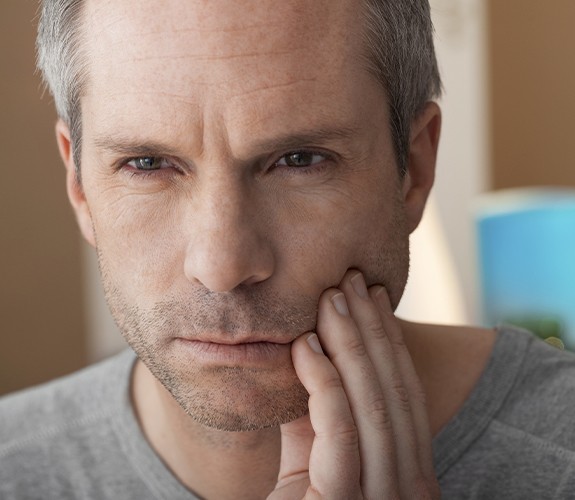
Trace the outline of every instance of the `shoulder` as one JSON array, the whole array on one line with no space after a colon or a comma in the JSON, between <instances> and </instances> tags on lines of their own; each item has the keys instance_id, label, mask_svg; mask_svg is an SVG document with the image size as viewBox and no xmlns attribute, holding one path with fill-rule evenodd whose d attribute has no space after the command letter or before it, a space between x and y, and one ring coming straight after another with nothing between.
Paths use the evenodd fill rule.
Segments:
<instances>
[{"instance_id":1,"label":"shoulder","mask_svg":"<svg viewBox=\"0 0 575 500\"><path fill-rule=\"evenodd\" d=\"M496 419L499 424L508 427L509 432L514 430L532 438L544 441L548 444L572 453L575 462L575 426L573 426L573 415L575 415L575 353L560 350L532 336L526 343L519 338L529 334L512 329L507 329L501 333L507 336L505 357L513 358L515 346L519 346L516 357L524 353L515 381L498 414Z\"/></svg>"},{"instance_id":2,"label":"shoulder","mask_svg":"<svg viewBox=\"0 0 575 500\"><path fill-rule=\"evenodd\" d=\"M477 498L507 498L511 499L536 498L545 499L566 498L575 488L575 428L572 417L575 413L575 355L548 345L527 332L515 328L503 327L498 329L498 337L487 365L473 392L460 412L435 440L434 447L437 471L445 498L467 498L471 490Z\"/></svg>"},{"instance_id":3,"label":"shoulder","mask_svg":"<svg viewBox=\"0 0 575 500\"><path fill-rule=\"evenodd\" d=\"M47 494L46 498L67 498L65 491L69 484L85 484L85 478L77 477L96 464L105 464L106 458L116 445L113 429L113 423L118 415L129 406L128 397L129 377L135 354L127 351L110 359L54 381L0 398L0 498L19 498L10 495L36 491L48 485L57 485L57 494L51 496ZM109 463L118 463L112 458Z\"/></svg>"},{"instance_id":4,"label":"shoulder","mask_svg":"<svg viewBox=\"0 0 575 500\"><path fill-rule=\"evenodd\" d=\"M93 419L110 410L109 406L102 403L108 402L118 385L128 381L118 380L128 372L134 356L127 350L118 355L69 375L44 384L20 391L0 398L0 453L10 441L28 438L38 434L45 435L88 418Z\"/></svg>"}]
</instances>

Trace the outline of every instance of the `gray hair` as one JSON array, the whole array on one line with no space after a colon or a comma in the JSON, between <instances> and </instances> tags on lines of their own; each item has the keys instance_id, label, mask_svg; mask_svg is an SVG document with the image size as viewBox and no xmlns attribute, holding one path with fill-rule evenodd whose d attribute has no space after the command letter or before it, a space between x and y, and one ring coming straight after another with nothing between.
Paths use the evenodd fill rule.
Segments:
<instances>
[{"instance_id":1,"label":"gray hair","mask_svg":"<svg viewBox=\"0 0 575 500\"><path fill-rule=\"evenodd\" d=\"M383 86L387 95L390 114L390 125L397 161L401 172L405 173L409 151L409 138L411 123L429 100L439 97L441 93L441 83L433 43L433 31L428 0L364 0L366 27L365 33L367 67ZM82 53L80 39L82 26L81 19L84 0L43 0L37 38L38 66L53 97L59 117L70 127L71 138L76 166L80 166L81 124L80 101L82 89L86 81L86 59Z\"/></svg>"},{"instance_id":2,"label":"gray hair","mask_svg":"<svg viewBox=\"0 0 575 500\"><path fill-rule=\"evenodd\" d=\"M82 13L84 0L42 0L36 45L37 51L37 65L43 75L44 81L53 96L58 115L68 126L70 130L73 153L78 176L81 156L81 118L80 97L86 78L86 59L82 54L80 39L82 28Z\"/></svg>"},{"instance_id":3,"label":"gray hair","mask_svg":"<svg viewBox=\"0 0 575 500\"><path fill-rule=\"evenodd\" d=\"M382 85L387 94L390 116L390 125L396 157L402 176L407 166L411 123L423 109L427 101L440 97L442 88L433 42L433 28L428 0L365 0L366 29L364 35L366 42L368 68Z\"/></svg>"}]
</instances>

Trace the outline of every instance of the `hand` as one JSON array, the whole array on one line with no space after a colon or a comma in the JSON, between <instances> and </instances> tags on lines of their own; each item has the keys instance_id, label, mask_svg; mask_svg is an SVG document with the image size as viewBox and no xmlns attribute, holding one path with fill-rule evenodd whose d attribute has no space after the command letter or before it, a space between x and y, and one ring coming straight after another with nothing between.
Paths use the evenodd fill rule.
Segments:
<instances>
[{"instance_id":1,"label":"hand","mask_svg":"<svg viewBox=\"0 0 575 500\"><path fill-rule=\"evenodd\" d=\"M348 271L338 289L329 289L322 294L319 304L317 335L309 333L297 339L292 346L292 358L297 375L309 393L309 415L281 427L282 443L280 471L277 485L267 500L294 499L439 499L440 493L433 466L431 440L423 390L416 374L400 328L391 308L387 294L382 286L374 286L367 290L363 276L357 271Z\"/></svg>"}]
</instances>

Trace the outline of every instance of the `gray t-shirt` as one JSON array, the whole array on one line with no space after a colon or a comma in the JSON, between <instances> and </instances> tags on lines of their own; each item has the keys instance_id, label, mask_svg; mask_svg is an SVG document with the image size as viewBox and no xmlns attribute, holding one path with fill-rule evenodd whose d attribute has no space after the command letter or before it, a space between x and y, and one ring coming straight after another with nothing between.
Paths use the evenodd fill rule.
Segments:
<instances>
[{"instance_id":1,"label":"gray t-shirt","mask_svg":"<svg viewBox=\"0 0 575 500\"><path fill-rule=\"evenodd\" d=\"M129 380L135 357L132 351L125 351L116 357L59 380L0 399L0 499L48 500L52 499L139 500L153 499L188 500L197 498L175 478L147 443L138 425L129 400ZM575 499L575 355L557 350L526 333L508 328L501 328L490 360L480 380L462 410L434 439L434 459L444 499Z\"/></svg>"}]
</instances>

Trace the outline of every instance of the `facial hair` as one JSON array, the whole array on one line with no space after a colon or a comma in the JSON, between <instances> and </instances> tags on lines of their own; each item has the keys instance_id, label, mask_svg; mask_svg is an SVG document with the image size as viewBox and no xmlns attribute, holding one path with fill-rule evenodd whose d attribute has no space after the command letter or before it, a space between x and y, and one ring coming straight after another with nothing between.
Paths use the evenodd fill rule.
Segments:
<instances>
[{"instance_id":1,"label":"facial hair","mask_svg":"<svg viewBox=\"0 0 575 500\"><path fill-rule=\"evenodd\" d=\"M152 373L170 393L188 415L198 423L219 430L235 432L257 430L280 425L304 415L307 411L308 393L299 381L291 362L266 370L256 370L239 366L202 367L190 363L182 351L174 347L173 339L180 337L190 339L215 333L232 338L255 334L272 342L280 337L293 339L316 328L318 296L280 295L269 287L259 285L241 285L225 294L211 292L200 285L190 286L185 295L170 295L148 307L142 305L142 300L126 297L115 280L101 247L97 245L99 263L107 302L114 318L127 342ZM376 228L380 234L386 234L386 245L376 239L370 241L357 251L358 263L347 263L363 271L368 284L382 283L388 291L393 307L397 306L407 279L409 260L408 234L398 196L395 206L397 217L382 223L387 229Z\"/></svg>"},{"instance_id":2,"label":"facial hair","mask_svg":"<svg viewBox=\"0 0 575 500\"><path fill-rule=\"evenodd\" d=\"M127 342L153 374L171 394L188 415L200 424L220 430L237 432L262 429L277 426L303 416L307 411L308 393L299 381L291 362L275 367L274 371L232 366L202 367L190 363L182 352L174 347L174 338L192 339L213 332L231 338L253 333L270 342L280 338L294 339L305 332L314 329L317 313L317 299L309 297L280 297L268 291L254 292L252 287L239 287L230 294L223 296L197 287L185 297L172 297L157 303L149 309L128 304L118 287L114 285L102 254L97 252L107 301L113 316Z\"/></svg>"}]
</instances>

